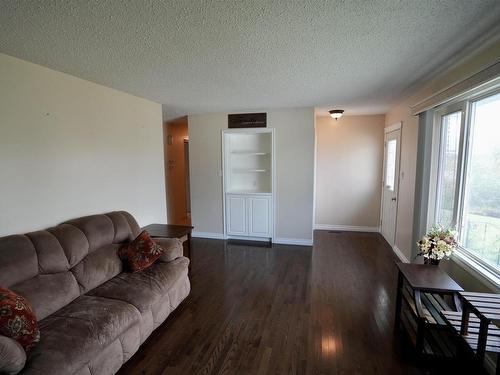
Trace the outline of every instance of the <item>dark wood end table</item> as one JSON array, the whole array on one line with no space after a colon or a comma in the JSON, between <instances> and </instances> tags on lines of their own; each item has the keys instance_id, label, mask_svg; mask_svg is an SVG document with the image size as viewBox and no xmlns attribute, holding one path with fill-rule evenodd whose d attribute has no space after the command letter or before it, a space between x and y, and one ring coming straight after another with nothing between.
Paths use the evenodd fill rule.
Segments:
<instances>
[{"instance_id":1,"label":"dark wood end table","mask_svg":"<svg viewBox=\"0 0 500 375\"><path fill-rule=\"evenodd\" d=\"M178 238L180 239L185 236L188 238L183 243L183 256L184 256L190 259L189 269L191 269L192 260L190 253L190 244L192 229L195 227L189 226L178 225L164 224L151 224L146 226L142 229L148 232L152 238Z\"/></svg>"},{"instance_id":2,"label":"dark wood end table","mask_svg":"<svg viewBox=\"0 0 500 375\"><path fill-rule=\"evenodd\" d=\"M415 344L418 354L424 353L424 340L427 328L446 329L446 323L441 315L441 310L451 310L443 297L447 295L451 297L455 310L460 312L459 292L464 290L447 274L437 266L402 263L397 263L398 271L398 280L396 306L395 328L399 328L401 320L401 313L403 301L409 307L415 322L416 320ZM432 354L432 349L428 354Z\"/></svg>"}]
</instances>

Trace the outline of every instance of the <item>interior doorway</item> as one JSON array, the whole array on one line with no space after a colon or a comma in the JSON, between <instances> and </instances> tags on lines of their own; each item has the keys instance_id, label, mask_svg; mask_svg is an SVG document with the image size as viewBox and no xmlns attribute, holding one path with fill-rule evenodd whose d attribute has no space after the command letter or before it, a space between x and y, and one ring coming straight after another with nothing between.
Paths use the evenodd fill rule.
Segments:
<instances>
[{"instance_id":1,"label":"interior doorway","mask_svg":"<svg viewBox=\"0 0 500 375\"><path fill-rule=\"evenodd\" d=\"M385 128L384 149L383 184L382 188L381 211L381 233L386 240L391 246L395 246L395 240L397 220L397 216L399 181L401 137L401 122L392 126Z\"/></svg>"},{"instance_id":2,"label":"interior doorway","mask_svg":"<svg viewBox=\"0 0 500 375\"><path fill-rule=\"evenodd\" d=\"M191 216L189 180L189 143L188 120L187 116L164 123L164 144L166 176L168 224L187 225L191 225Z\"/></svg>"}]
</instances>

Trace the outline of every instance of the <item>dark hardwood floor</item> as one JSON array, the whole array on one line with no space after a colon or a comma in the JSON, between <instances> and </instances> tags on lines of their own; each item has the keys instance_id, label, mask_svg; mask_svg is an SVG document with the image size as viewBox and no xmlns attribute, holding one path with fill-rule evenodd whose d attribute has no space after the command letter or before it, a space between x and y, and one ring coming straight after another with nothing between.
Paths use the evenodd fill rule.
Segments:
<instances>
[{"instance_id":1,"label":"dark hardwood floor","mask_svg":"<svg viewBox=\"0 0 500 375\"><path fill-rule=\"evenodd\" d=\"M219 240L193 239L191 244L193 261L191 295L152 335L129 362L121 369L120 374L416 374L431 372L415 359L404 337L393 333L396 274L392 250L380 235L372 233L335 233L317 230L313 247L276 245L271 248L229 243Z\"/></svg>"}]
</instances>

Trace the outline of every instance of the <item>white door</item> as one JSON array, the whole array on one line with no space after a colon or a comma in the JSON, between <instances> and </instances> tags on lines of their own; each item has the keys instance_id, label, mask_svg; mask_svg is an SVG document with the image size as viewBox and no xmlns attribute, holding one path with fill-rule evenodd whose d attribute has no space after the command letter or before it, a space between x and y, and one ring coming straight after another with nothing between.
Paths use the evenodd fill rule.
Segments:
<instances>
[{"instance_id":1,"label":"white door","mask_svg":"<svg viewBox=\"0 0 500 375\"><path fill-rule=\"evenodd\" d=\"M242 196L232 195L227 195L227 208L226 213L228 225L227 230L227 235L248 235L247 226L247 216L246 197Z\"/></svg>"},{"instance_id":2,"label":"white door","mask_svg":"<svg viewBox=\"0 0 500 375\"><path fill-rule=\"evenodd\" d=\"M271 237L270 232L270 223L271 197L248 197L249 223L249 236L262 237Z\"/></svg>"},{"instance_id":3,"label":"white door","mask_svg":"<svg viewBox=\"0 0 500 375\"><path fill-rule=\"evenodd\" d=\"M399 180L400 154L400 147L401 131L400 126L393 130L386 133L384 143L384 165L381 213L381 232L383 236L390 245L394 246L395 242L397 207Z\"/></svg>"}]
</instances>

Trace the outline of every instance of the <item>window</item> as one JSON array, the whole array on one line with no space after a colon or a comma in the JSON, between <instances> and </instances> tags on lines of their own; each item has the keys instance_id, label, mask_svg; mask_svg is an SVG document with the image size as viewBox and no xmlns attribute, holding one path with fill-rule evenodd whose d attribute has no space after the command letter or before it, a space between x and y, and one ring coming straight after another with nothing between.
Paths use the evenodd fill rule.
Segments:
<instances>
[{"instance_id":1,"label":"window","mask_svg":"<svg viewBox=\"0 0 500 375\"><path fill-rule=\"evenodd\" d=\"M395 177L396 163L397 139L392 139L387 142L386 173L385 182L387 188L391 191L394 191L395 187Z\"/></svg>"},{"instance_id":2,"label":"window","mask_svg":"<svg viewBox=\"0 0 500 375\"><path fill-rule=\"evenodd\" d=\"M461 228L461 242L463 246L489 263L500 266L500 93L472 103L471 108L471 120L468 153L468 161Z\"/></svg>"},{"instance_id":3,"label":"window","mask_svg":"<svg viewBox=\"0 0 500 375\"><path fill-rule=\"evenodd\" d=\"M457 193L458 169L460 139L461 129L462 111L457 111L445 115L441 117L441 137L439 175L438 189L436 205L436 209L437 215L436 219L439 224L448 227L454 226L454 216Z\"/></svg>"},{"instance_id":4,"label":"window","mask_svg":"<svg viewBox=\"0 0 500 375\"><path fill-rule=\"evenodd\" d=\"M437 157L437 184L435 192L435 209L434 214L435 222L446 227L457 228L460 248L472 257L500 275L500 93L496 92L458 103L451 109L438 111L436 118L440 136Z\"/></svg>"}]
</instances>

